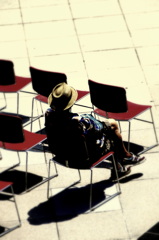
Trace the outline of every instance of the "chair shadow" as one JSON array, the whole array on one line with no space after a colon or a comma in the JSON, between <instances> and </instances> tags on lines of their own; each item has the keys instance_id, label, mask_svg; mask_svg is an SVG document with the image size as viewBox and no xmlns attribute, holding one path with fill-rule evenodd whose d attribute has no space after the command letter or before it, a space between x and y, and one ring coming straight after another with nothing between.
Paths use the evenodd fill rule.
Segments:
<instances>
[{"instance_id":1,"label":"chair shadow","mask_svg":"<svg viewBox=\"0 0 159 240\"><path fill-rule=\"evenodd\" d=\"M141 236L138 238L136 239L139 240L158 240L159 238L159 222L158 222L153 226L146 232Z\"/></svg>"},{"instance_id":2,"label":"chair shadow","mask_svg":"<svg viewBox=\"0 0 159 240\"><path fill-rule=\"evenodd\" d=\"M88 185L83 187L79 187L69 188L63 190L59 193L53 196L48 200L40 204L29 211L28 214L29 216L27 220L28 220L30 224L35 225L45 224L53 222L59 222L68 220L74 218L80 214L82 213L86 213L89 209L89 202L90 184ZM96 206L95 205L100 203L108 197L110 196L108 195L107 194L107 189L106 192L106 197L104 191L104 190L113 186L113 183L108 180L106 180L93 184L92 202L92 206Z\"/></svg>"},{"instance_id":3,"label":"chair shadow","mask_svg":"<svg viewBox=\"0 0 159 240\"><path fill-rule=\"evenodd\" d=\"M5 231L5 227L4 227L0 225L0 234L4 233Z\"/></svg>"},{"instance_id":4,"label":"chair shadow","mask_svg":"<svg viewBox=\"0 0 159 240\"><path fill-rule=\"evenodd\" d=\"M6 181L13 182L13 189L15 194L20 194L24 192L25 190L25 172L17 170L10 170L5 172L4 171L1 175L0 173L0 180L2 181ZM43 179L43 177L28 172L28 180L27 189L32 188L36 185L40 183ZM4 191L5 192L10 192L10 188L9 188ZM0 200L2 200L1 198L0 196Z\"/></svg>"},{"instance_id":5,"label":"chair shadow","mask_svg":"<svg viewBox=\"0 0 159 240\"><path fill-rule=\"evenodd\" d=\"M144 147L141 145L130 142L130 152L132 152L137 155L137 154L143 150L144 150ZM124 144L127 149L128 149L128 142L124 141Z\"/></svg>"}]
</instances>

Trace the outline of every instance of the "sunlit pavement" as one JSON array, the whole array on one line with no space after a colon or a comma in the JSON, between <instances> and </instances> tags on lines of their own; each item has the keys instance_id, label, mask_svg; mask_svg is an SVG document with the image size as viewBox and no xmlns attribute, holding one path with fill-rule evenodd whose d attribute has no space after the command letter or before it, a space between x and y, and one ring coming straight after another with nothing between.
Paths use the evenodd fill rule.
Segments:
<instances>
[{"instance_id":1,"label":"sunlit pavement","mask_svg":"<svg viewBox=\"0 0 159 240\"><path fill-rule=\"evenodd\" d=\"M138 103L152 105L152 109L157 132L159 137L159 6L158 0L48 0L6 0L0 0L0 58L14 61L15 75L30 77L29 66L51 71L62 72L66 74L68 83L77 89L88 90L88 79L104 83L126 87L128 100ZM3 239L65 240L69 239L76 240L125 240L146 239L152 239L151 234L159 239L159 229L158 225L159 217L159 148L158 146L144 153L147 159L145 163L132 168L131 174L120 182L122 193L91 213L87 213L87 186L90 180L90 171L82 171L82 183L66 191L62 191L78 178L77 171L58 166L59 176L52 179L50 188L52 196L48 202L47 195L47 182L27 193L22 194L16 190L21 186L21 178L25 170L25 155L21 152L22 161L20 167L12 170L12 174L16 177L14 187L22 223L21 227L4 236ZM116 185L109 184L110 170L101 167L96 169L94 175L95 196L99 202L106 195L116 191ZM149 146L155 142L153 131L150 124L132 120L131 142L143 146ZM39 176L47 175L46 167L44 161L42 152L35 149L29 152L29 173L35 173ZM9 226L16 223L16 216L14 212L12 203L2 198L0 206L0 226ZM32 94L22 92L20 96L20 113L31 117ZM2 158L0 165L2 170L16 162L16 153L1 150ZM3 111L16 113L16 94L7 94L7 108ZM127 123L122 123L123 140L127 141L128 127ZM74 107L73 111L89 113L90 109ZM89 94L80 101L91 107ZM33 125L33 132L39 131L39 125L37 120ZM30 83L24 90L28 92L34 92ZM2 93L0 99L0 108L4 103ZM149 113L144 113L144 118L149 120ZM47 160L51 159L51 154L47 152ZM43 111L47 109L47 105L43 103ZM42 128L45 120L41 118ZM24 128L30 130L30 124ZM38 114L36 109L34 115Z\"/></svg>"}]
</instances>

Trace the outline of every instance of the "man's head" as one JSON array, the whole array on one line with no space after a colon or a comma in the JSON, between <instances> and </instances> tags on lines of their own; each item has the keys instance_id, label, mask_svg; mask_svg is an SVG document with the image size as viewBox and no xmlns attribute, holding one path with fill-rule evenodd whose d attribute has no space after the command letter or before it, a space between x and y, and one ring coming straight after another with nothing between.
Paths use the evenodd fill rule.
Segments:
<instances>
[{"instance_id":1,"label":"man's head","mask_svg":"<svg viewBox=\"0 0 159 240\"><path fill-rule=\"evenodd\" d=\"M58 111L63 111L69 109L75 102L78 96L78 94L76 90L72 87L63 82L55 86L50 94L48 98L48 103L53 110Z\"/></svg>"}]
</instances>

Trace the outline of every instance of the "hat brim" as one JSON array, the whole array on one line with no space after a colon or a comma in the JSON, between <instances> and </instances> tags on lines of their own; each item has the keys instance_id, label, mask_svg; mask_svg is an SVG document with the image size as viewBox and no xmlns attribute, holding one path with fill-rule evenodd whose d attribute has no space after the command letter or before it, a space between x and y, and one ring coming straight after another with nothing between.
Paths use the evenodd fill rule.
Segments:
<instances>
[{"instance_id":1,"label":"hat brim","mask_svg":"<svg viewBox=\"0 0 159 240\"><path fill-rule=\"evenodd\" d=\"M67 106L66 106L62 109L59 110L66 110L73 106L73 104L76 102L78 95L77 89L76 91L72 86L71 89L71 98L67 104ZM53 103L53 99L52 92L48 97L48 103L50 107L54 109L55 108L57 110L54 106Z\"/></svg>"}]
</instances>

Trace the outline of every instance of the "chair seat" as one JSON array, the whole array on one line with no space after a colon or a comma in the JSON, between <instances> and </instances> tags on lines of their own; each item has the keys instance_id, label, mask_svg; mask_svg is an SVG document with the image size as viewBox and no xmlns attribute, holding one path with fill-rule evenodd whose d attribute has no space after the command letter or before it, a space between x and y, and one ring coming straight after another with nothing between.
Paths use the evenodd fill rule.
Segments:
<instances>
[{"instance_id":1,"label":"chair seat","mask_svg":"<svg viewBox=\"0 0 159 240\"><path fill-rule=\"evenodd\" d=\"M5 181L0 181L0 191L3 191L4 190L13 184L12 182L5 182L7 181L3 182Z\"/></svg>"},{"instance_id":2,"label":"chair seat","mask_svg":"<svg viewBox=\"0 0 159 240\"><path fill-rule=\"evenodd\" d=\"M0 143L0 147L1 147L7 151L12 151L16 152L18 162L16 164L8 166L7 168L3 169L3 173L18 166L21 164L21 158L19 152L21 152L25 153L25 159L26 163L25 172L25 188L23 192L23 193L31 190L39 186L47 181L48 181L48 177L43 175L38 177L39 181L35 182L28 181L29 175L28 176L29 156L28 151L33 148L37 146L38 148L38 152L42 152L44 156L44 160L46 167L43 171L47 172L47 159L45 150L43 145L43 141L47 138L45 134L41 134L32 132L25 130L22 124L22 119L19 117L11 114L9 115L4 113L0 113ZM58 175L52 175L51 174L50 179L56 176ZM11 161L13 157L11 155Z\"/></svg>"},{"instance_id":3,"label":"chair seat","mask_svg":"<svg viewBox=\"0 0 159 240\"><path fill-rule=\"evenodd\" d=\"M31 78L28 78L16 76L16 83L11 85L0 85L0 92L5 92L12 93L17 92L23 88L24 87L31 82Z\"/></svg>"},{"instance_id":4,"label":"chair seat","mask_svg":"<svg viewBox=\"0 0 159 240\"><path fill-rule=\"evenodd\" d=\"M134 118L138 115L142 113L148 109L149 109L153 106L149 105L142 105L133 103L129 101L127 101L128 107L128 111L123 113L115 113L109 112L107 113L109 118L112 118L119 121L128 121ZM106 112L97 108L93 111L97 114L101 116L106 117Z\"/></svg>"},{"instance_id":5,"label":"chair seat","mask_svg":"<svg viewBox=\"0 0 159 240\"><path fill-rule=\"evenodd\" d=\"M44 96L39 94L40 95L38 95L34 98L39 101L44 103L48 103L48 98Z\"/></svg>"},{"instance_id":6,"label":"chair seat","mask_svg":"<svg viewBox=\"0 0 159 240\"><path fill-rule=\"evenodd\" d=\"M111 151L105 154L99 159L97 160L99 161L97 161L90 166L90 169L92 169L98 165L99 164L106 159L107 159L115 153L112 151Z\"/></svg>"},{"instance_id":7,"label":"chair seat","mask_svg":"<svg viewBox=\"0 0 159 240\"><path fill-rule=\"evenodd\" d=\"M24 135L25 141L21 143L5 143L5 148L9 150L18 151L25 151L30 149L37 145L39 143L43 141L47 138L45 134L39 134L27 131L28 130L24 130ZM0 147L2 147L2 142L0 142Z\"/></svg>"},{"instance_id":8,"label":"chair seat","mask_svg":"<svg viewBox=\"0 0 159 240\"><path fill-rule=\"evenodd\" d=\"M77 90L78 94L77 100L75 101L77 101L84 97L88 94L89 94L89 91L87 91Z\"/></svg>"}]
</instances>

